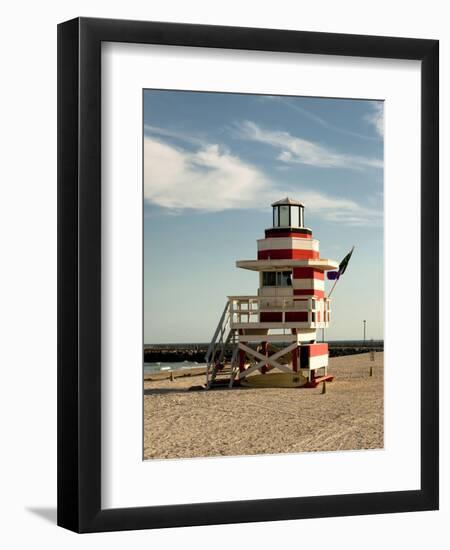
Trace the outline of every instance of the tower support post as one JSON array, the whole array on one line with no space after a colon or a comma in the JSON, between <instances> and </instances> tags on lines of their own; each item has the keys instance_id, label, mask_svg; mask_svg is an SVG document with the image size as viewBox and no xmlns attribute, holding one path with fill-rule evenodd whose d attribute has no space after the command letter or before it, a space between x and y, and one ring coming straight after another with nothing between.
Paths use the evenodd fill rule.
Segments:
<instances>
[{"instance_id":1,"label":"tower support post","mask_svg":"<svg viewBox=\"0 0 450 550\"><path fill-rule=\"evenodd\" d=\"M245 371L245 365L246 353L244 350L240 349L239 350L239 371L241 372ZM240 329L239 332L240 335L242 335L244 330Z\"/></svg>"},{"instance_id":2,"label":"tower support post","mask_svg":"<svg viewBox=\"0 0 450 550\"><path fill-rule=\"evenodd\" d=\"M267 341L263 341L261 344L262 350L262 354L266 356L267 358L268 354L268 343ZM264 374L269 370L269 365L267 362L261 369L261 373Z\"/></svg>"},{"instance_id":3,"label":"tower support post","mask_svg":"<svg viewBox=\"0 0 450 550\"><path fill-rule=\"evenodd\" d=\"M298 372L299 364L299 350L298 346L291 352L292 362L292 368L293 372ZM298 331L294 328L291 330L292 334L296 335Z\"/></svg>"}]
</instances>

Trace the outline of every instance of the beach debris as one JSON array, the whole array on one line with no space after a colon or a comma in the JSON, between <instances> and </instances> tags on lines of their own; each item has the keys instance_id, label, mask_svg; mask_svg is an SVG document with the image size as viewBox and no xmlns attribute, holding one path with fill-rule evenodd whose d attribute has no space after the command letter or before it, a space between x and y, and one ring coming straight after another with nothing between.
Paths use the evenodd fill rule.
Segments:
<instances>
[{"instance_id":1,"label":"beach debris","mask_svg":"<svg viewBox=\"0 0 450 550\"><path fill-rule=\"evenodd\" d=\"M371 365L369 375L371 378L373 375L373 368Z\"/></svg>"},{"instance_id":2,"label":"beach debris","mask_svg":"<svg viewBox=\"0 0 450 550\"><path fill-rule=\"evenodd\" d=\"M321 395L326 394L327 388L327 382L325 381L324 380L322 384L322 388Z\"/></svg>"}]
</instances>

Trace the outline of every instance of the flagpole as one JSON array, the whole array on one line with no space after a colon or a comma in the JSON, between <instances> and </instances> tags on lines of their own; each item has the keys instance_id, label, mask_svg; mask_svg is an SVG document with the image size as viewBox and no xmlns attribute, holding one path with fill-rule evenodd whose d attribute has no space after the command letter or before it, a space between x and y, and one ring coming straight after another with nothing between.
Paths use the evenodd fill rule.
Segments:
<instances>
[{"instance_id":1,"label":"flagpole","mask_svg":"<svg viewBox=\"0 0 450 550\"><path fill-rule=\"evenodd\" d=\"M339 279L336 279L328 295L328 299L330 297Z\"/></svg>"},{"instance_id":2,"label":"flagpole","mask_svg":"<svg viewBox=\"0 0 450 550\"><path fill-rule=\"evenodd\" d=\"M339 279L336 279L328 295L328 299L330 297L333 291L335 286ZM324 342L324 328L322 328L322 342Z\"/></svg>"},{"instance_id":3,"label":"flagpole","mask_svg":"<svg viewBox=\"0 0 450 550\"><path fill-rule=\"evenodd\" d=\"M339 266L338 274L338 278L335 280L333 285L328 295L327 299L329 299L334 290L335 287L341 275L345 270L355 247L353 244L351 251L350 252L344 259ZM322 328L322 342L324 342L324 328ZM341 268L343 263L345 263L344 267L343 265L342 273L341 272Z\"/></svg>"}]
</instances>

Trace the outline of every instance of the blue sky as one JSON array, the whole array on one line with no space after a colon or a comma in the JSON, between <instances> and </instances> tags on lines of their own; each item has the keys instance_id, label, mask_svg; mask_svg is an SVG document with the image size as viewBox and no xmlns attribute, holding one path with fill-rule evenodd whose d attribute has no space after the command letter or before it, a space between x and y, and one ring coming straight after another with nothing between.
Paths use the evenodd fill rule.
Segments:
<instances>
[{"instance_id":1,"label":"blue sky","mask_svg":"<svg viewBox=\"0 0 450 550\"><path fill-rule=\"evenodd\" d=\"M256 241L272 223L271 203L288 195L305 203L305 224L320 241L321 257L340 261L354 244L355 250L347 271L338 283L333 294L332 320L325 339L362 339L362 320L367 319L367 338L383 338L383 103L379 101L147 90L144 94L144 343L203 342L210 340L228 295L257 294L258 274L234 267L236 260L256 259Z\"/></svg>"}]
</instances>

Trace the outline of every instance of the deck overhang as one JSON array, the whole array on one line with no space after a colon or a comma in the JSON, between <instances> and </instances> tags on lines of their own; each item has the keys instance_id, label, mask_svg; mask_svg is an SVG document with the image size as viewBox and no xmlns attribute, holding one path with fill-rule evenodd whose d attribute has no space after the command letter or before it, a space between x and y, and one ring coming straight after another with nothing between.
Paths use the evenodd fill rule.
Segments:
<instances>
[{"instance_id":1,"label":"deck overhang","mask_svg":"<svg viewBox=\"0 0 450 550\"><path fill-rule=\"evenodd\" d=\"M256 271L278 271L301 267L307 267L324 271L333 270L338 269L339 264L335 261L327 259L305 259L301 260L289 259L268 259L266 260L241 260L236 262L236 267Z\"/></svg>"}]
</instances>

